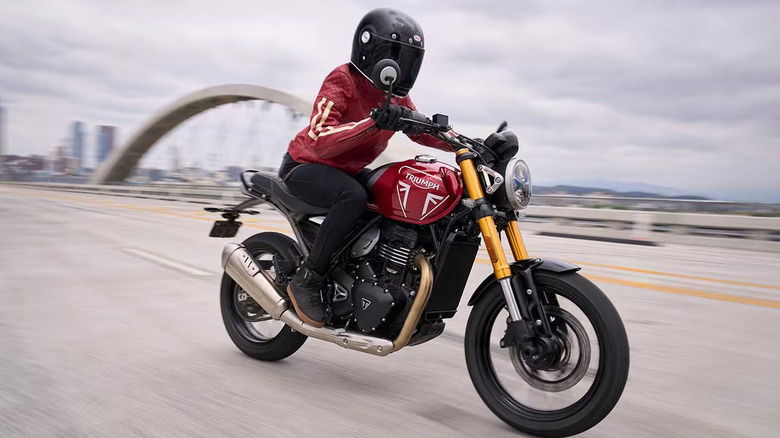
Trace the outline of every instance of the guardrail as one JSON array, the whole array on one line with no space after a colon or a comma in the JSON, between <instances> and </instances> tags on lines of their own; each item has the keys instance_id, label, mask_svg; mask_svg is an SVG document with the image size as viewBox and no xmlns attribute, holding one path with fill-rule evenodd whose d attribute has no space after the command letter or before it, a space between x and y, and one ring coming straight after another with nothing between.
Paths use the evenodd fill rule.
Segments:
<instances>
[{"instance_id":1,"label":"guardrail","mask_svg":"<svg viewBox=\"0 0 780 438\"><path fill-rule=\"evenodd\" d=\"M683 244L752 250L780 252L780 218L690 213L677 213L642 211L593 209L568 207L530 206L522 225L524 229L545 234L627 242L641 244Z\"/></svg>"},{"instance_id":2,"label":"guardrail","mask_svg":"<svg viewBox=\"0 0 780 438\"><path fill-rule=\"evenodd\" d=\"M679 213L668 212L532 205L526 211L522 224L524 230L550 235L641 244L683 244L776 252L780 252L780 217L757 217L723 214ZM180 186L176 185L156 186L129 185L125 186L45 183L26 183L2 182L8 185L41 189L187 202L206 204L225 204L246 199L235 187Z\"/></svg>"}]
</instances>

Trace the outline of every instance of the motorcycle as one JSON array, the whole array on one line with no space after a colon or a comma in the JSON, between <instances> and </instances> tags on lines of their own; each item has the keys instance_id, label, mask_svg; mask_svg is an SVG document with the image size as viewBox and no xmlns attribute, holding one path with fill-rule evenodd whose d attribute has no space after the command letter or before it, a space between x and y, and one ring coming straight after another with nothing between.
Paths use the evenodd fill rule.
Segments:
<instances>
[{"instance_id":1,"label":"motorcycle","mask_svg":"<svg viewBox=\"0 0 780 438\"><path fill-rule=\"evenodd\" d=\"M456 154L457 168L423 154L405 161L386 164L362 176L370 200L366 210L349 237L333 257L321 297L328 310L328 323L320 329L304 323L290 304L286 286L310 250L327 209L308 204L291 194L279 177L249 170L241 175L241 190L249 199L233 207L205 209L223 214L210 233L212 237L234 237L241 225L240 214L259 214L252 206L267 204L287 219L296 239L274 232L261 232L240 243L227 244L222 253L221 311L226 330L237 347L248 356L265 361L278 361L295 353L309 337L329 342L351 350L383 356L433 340L444 332L445 321L455 315L482 241L494 272L479 285L467 302L471 308L464 339L468 372L481 399L496 416L522 432L539 436L561 437L580 433L598 424L614 408L624 390L629 368L629 344L620 316L603 291L578 273L579 267L567 262L529 256L520 232L519 220L532 197L532 184L528 164L515 156L519 149L517 137L504 124L482 141L453 132L446 115L427 116L415 112L401 122L449 143ZM387 88L389 105L393 82L399 75L398 65L389 60L378 64L373 76ZM500 239L503 232L507 238L514 262L509 263Z\"/></svg>"}]
</instances>

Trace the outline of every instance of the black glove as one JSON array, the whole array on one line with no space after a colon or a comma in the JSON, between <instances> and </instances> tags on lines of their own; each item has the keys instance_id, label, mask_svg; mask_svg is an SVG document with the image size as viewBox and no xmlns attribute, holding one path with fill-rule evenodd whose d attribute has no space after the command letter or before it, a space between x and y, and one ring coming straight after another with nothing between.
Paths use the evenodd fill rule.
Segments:
<instances>
[{"instance_id":1,"label":"black glove","mask_svg":"<svg viewBox=\"0 0 780 438\"><path fill-rule=\"evenodd\" d=\"M426 133L426 128L417 124L410 123L402 128L402 132L408 136L418 136Z\"/></svg>"},{"instance_id":2,"label":"black glove","mask_svg":"<svg viewBox=\"0 0 780 438\"><path fill-rule=\"evenodd\" d=\"M387 108L374 111L371 116L375 123L376 127L382 130L398 131L406 127L400 120L402 118L409 118L411 115L411 110L407 108L397 105L389 105Z\"/></svg>"}]
</instances>

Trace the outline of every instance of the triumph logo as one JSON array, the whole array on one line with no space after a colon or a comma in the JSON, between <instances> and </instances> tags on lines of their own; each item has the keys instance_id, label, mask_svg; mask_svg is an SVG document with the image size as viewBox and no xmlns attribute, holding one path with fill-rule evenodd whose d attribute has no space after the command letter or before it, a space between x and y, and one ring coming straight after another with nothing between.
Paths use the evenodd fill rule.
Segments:
<instances>
[{"instance_id":1,"label":"triumph logo","mask_svg":"<svg viewBox=\"0 0 780 438\"><path fill-rule=\"evenodd\" d=\"M362 298L362 310L366 310L371 304L371 301L367 300L366 298Z\"/></svg>"},{"instance_id":2,"label":"triumph logo","mask_svg":"<svg viewBox=\"0 0 780 438\"><path fill-rule=\"evenodd\" d=\"M418 176L412 175L411 173L407 173L406 178L420 188L425 188L434 190L438 190L440 188L440 184L434 182Z\"/></svg>"},{"instance_id":3,"label":"triumph logo","mask_svg":"<svg viewBox=\"0 0 780 438\"><path fill-rule=\"evenodd\" d=\"M439 205L439 201L440 201L446 197L435 195L432 193L428 193L425 202L422 214L423 219L427 215L429 206L433 204L433 208L429 211L431 212Z\"/></svg>"}]
</instances>

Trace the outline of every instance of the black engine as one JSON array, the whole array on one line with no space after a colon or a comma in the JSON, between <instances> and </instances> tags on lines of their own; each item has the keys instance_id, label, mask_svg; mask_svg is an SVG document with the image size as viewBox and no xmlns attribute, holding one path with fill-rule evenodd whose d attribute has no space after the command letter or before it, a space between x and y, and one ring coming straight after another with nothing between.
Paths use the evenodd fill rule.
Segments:
<instances>
[{"instance_id":1,"label":"black engine","mask_svg":"<svg viewBox=\"0 0 780 438\"><path fill-rule=\"evenodd\" d=\"M412 269L413 256L420 250L420 235L414 227L388 221L382 226L366 231L353 246L348 259L344 264L344 269L335 269L332 273L333 281L331 297L331 307L334 320L343 320L345 324L355 324L357 329L366 333L374 332L380 335L392 337L400 330L419 284L419 274Z\"/></svg>"},{"instance_id":2,"label":"black engine","mask_svg":"<svg viewBox=\"0 0 780 438\"><path fill-rule=\"evenodd\" d=\"M366 333L391 326L399 313L407 307L407 294L401 287L390 284L383 285L379 282L370 283L361 279L353 288L352 293L353 313L358 329Z\"/></svg>"}]
</instances>

